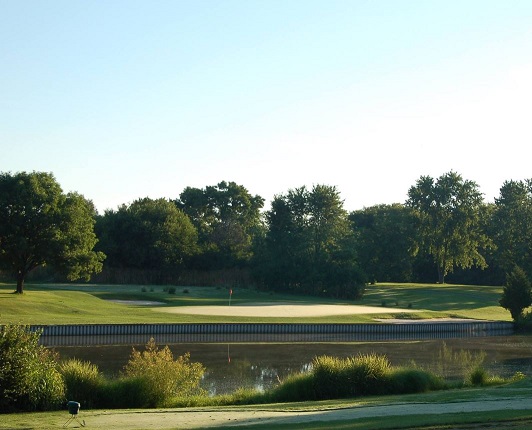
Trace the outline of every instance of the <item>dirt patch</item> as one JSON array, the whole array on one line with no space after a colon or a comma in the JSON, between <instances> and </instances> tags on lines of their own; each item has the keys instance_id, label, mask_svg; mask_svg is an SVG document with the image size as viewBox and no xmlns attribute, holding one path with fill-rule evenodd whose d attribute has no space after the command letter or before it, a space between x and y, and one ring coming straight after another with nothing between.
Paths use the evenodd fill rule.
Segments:
<instances>
[{"instance_id":1,"label":"dirt patch","mask_svg":"<svg viewBox=\"0 0 532 430\"><path fill-rule=\"evenodd\" d=\"M348 305L322 305L272 304L263 303L252 306L190 306L168 307L157 309L162 312L197 315L235 316L254 317L252 316L265 317L313 317L343 315L372 314L395 313L412 312L410 310L394 308Z\"/></svg>"}]
</instances>

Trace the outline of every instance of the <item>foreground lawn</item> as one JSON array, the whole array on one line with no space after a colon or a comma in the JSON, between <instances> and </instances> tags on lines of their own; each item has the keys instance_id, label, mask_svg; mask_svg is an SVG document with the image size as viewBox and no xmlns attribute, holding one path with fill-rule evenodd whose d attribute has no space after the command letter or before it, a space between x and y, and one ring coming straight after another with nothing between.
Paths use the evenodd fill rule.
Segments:
<instances>
[{"instance_id":1,"label":"foreground lawn","mask_svg":"<svg viewBox=\"0 0 532 430\"><path fill-rule=\"evenodd\" d=\"M78 419L86 420L87 428L100 429L173 429L230 428L269 429L304 429L308 430L329 429L403 429L484 428L483 422L490 428L529 429L532 423L532 382L530 378L513 384L491 388L454 390L413 395L394 396L314 402L274 404L267 405L145 410L81 410ZM0 429L44 429L59 428L69 418L68 411L0 415ZM531 405L527 408L511 409L512 402ZM439 408L439 413L422 413L424 409ZM482 408L488 401L490 405L489 410L474 410L478 407ZM449 411L457 407L464 409L458 413ZM410 408L414 413L404 414L406 408ZM365 412L365 416L357 417L359 411ZM348 420L344 417L349 413L354 414Z\"/></svg>"},{"instance_id":2,"label":"foreground lawn","mask_svg":"<svg viewBox=\"0 0 532 430\"><path fill-rule=\"evenodd\" d=\"M374 318L418 318L453 317L511 321L509 312L497 305L502 291L501 287L424 284L378 284L369 286L363 300L349 302L306 296L297 296L266 292L234 287L230 306L247 305L259 305L264 303L319 304L345 304L408 309L400 315L389 313L383 308L382 314L317 317L283 318L195 315L163 313L158 310L163 307L208 305L229 306L229 289L217 287L175 287L175 294L170 294L161 286L69 284L28 284L24 295L13 294L14 284L0 284L0 323L43 324L59 324L126 323L232 322L314 322L319 323L374 322ZM152 301L162 303L156 307L114 303L109 300Z\"/></svg>"}]
</instances>

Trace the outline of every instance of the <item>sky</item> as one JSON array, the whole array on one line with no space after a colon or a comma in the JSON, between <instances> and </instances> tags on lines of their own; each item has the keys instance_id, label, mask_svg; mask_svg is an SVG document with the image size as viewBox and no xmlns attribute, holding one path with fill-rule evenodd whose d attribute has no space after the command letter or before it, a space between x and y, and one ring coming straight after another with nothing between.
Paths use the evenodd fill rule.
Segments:
<instances>
[{"instance_id":1,"label":"sky","mask_svg":"<svg viewBox=\"0 0 532 430\"><path fill-rule=\"evenodd\" d=\"M92 200L100 213L143 197L176 199L186 186L201 188L231 180L266 199L265 210L273 197L294 188L320 184L336 186L349 212L378 204L404 203L408 190L423 175L438 177L452 170L477 183L487 202L495 200L504 181L532 178L532 0L373 0L91 0L0 0L0 172L51 171L65 192L75 191Z\"/></svg>"}]
</instances>

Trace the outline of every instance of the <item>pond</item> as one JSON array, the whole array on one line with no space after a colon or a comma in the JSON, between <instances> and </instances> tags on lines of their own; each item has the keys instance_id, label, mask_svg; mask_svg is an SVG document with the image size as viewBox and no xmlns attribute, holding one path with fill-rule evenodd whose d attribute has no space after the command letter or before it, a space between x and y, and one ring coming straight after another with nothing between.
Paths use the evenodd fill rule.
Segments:
<instances>
[{"instance_id":1,"label":"pond","mask_svg":"<svg viewBox=\"0 0 532 430\"><path fill-rule=\"evenodd\" d=\"M328 355L344 357L375 352L386 355L393 365L407 365L413 362L424 367L436 368L439 354L443 348L451 349L456 352L461 350L476 354L485 353L484 367L491 373L507 377L517 372L532 376L532 336L512 336L505 336L420 340L345 342L323 343L169 343L155 339L160 346L168 345L176 357L189 351L192 361L201 362L207 369L202 385L211 394L219 394L231 392L240 387L267 389L277 384L290 374L309 369L313 358L320 355ZM57 346L53 348L59 352L62 359L73 358L91 362L107 375L117 375L127 362L133 346L137 349L142 349L146 341L137 339L127 345L77 346ZM456 377L458 370L451 365L446 372L447 376Z\"/></svg>"}]
</instances>

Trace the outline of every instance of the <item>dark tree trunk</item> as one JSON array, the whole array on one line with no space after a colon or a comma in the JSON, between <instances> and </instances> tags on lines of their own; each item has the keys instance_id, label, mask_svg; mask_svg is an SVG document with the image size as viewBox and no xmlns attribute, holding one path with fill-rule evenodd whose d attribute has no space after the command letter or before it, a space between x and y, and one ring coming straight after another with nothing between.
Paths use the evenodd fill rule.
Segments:
<instances>
[{"instance_id":1,"label":"dark tree trunk","mask_svg":"<svg viewBox=\"0 0 532 430\"><path fill-rule=\"evenodd\" d=\"M21 271L19 271L17 275L17 282L16 293L19 294L23 294L24 283L25 275L26 274Z\"/></svg>"},{"instance_id":2,"label":"dark tree trunk","mask_svg":"<svg viewBox=\"0 0 532 430\"><path fill-rule=\"evenodd\" d=\"M440 284L444 284L445 272L443 268L438 265L438 283Z\"/></svg>"}]
</instances>

